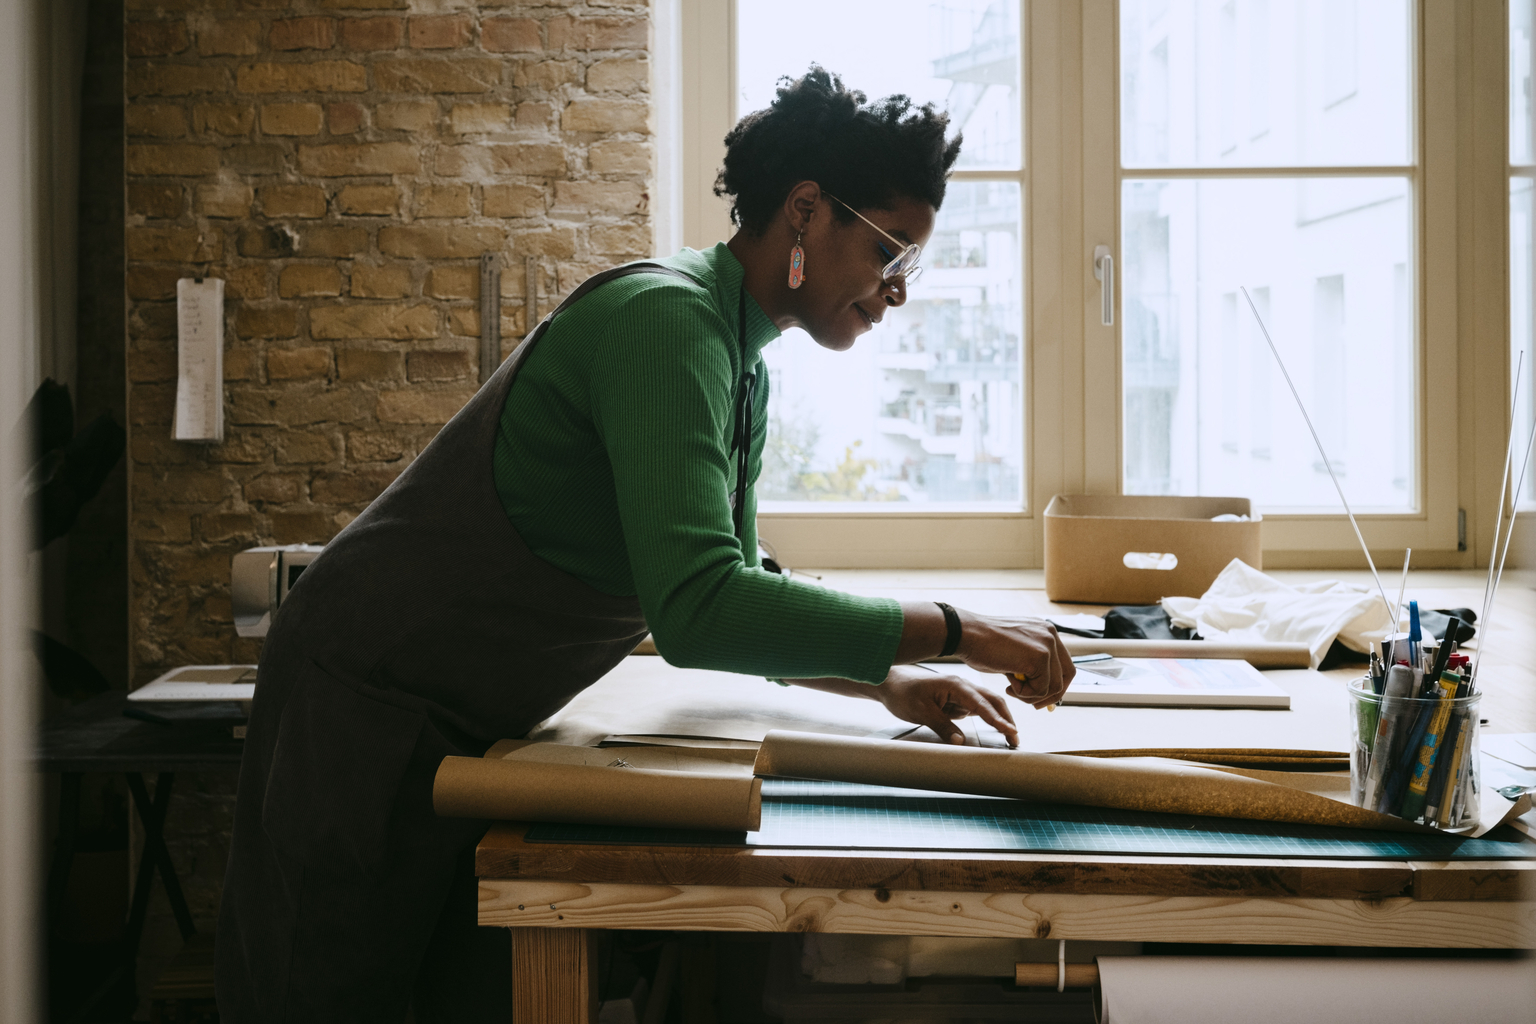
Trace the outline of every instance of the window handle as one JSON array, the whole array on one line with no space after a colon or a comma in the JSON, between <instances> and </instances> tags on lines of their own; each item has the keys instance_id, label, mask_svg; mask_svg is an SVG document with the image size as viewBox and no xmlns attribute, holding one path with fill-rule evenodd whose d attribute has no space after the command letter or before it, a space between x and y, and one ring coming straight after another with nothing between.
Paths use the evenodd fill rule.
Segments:
<instances>
[{"instance_id":1,"label":"window handle","mask_svg":"<svg viewBox=\"0 0 1536 1024\"><path fill-rule=\"evenodd\" d=\"M1114 261L1109 246L1100 245L1095 247L1093 261L1095 278L1101 282L1101 316L1102 326L1114 326Z\"/></svg>"}]
</instances>

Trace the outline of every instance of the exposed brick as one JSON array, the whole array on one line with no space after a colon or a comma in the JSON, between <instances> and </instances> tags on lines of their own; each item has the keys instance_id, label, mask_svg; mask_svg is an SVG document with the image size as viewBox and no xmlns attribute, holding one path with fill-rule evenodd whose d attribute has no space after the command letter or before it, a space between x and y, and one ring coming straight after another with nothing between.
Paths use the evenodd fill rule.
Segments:
<instances>
[{"instance_id":1,"label":"exposed brick","mask_svg":"<svg viewBox=\"0 0 1536 1024\"><path fill-rule=\"evenodd\" d=\"M457 388L443 391L414 389L381 392L378 397L376 415L380 422L391 423L444 424L474 395L474 388Z\"/></svg>"},{"instance_id":2,"label":"exposed brick","mask_svg":"<svg viewBox=\"0 0 1536 1024\"><path fill-rule=\"evenodd\" d=\"M649 225L624 224L594 226L590 233L591 249L597 253L639 257L651 251L651 233Z\"/></svg>"},{"instance_id":3,"label":"exposed brick","mask_svg":"<svg viewBox=\"0 0 1536 1024\"><path fill-rule=\"evenodd\" d=\"M385 60L373 66L376 87L383 92L441 93L473 93L486 92L500 84L502 62L494 59L461 58Z\"/></svg>"},{"instance_id":4,"label":"exposed brick","mask_svg":"<svg viewBox=\"0 0 1536 1024\"><path fill-rule=\"evenodd\" d=\"M463 379L471 373L471 363L469 354L462 350L418 350L410 353L408 359L408 378L412 381L434 381Z\"/></svg>"},{"instance_id":5,"label":"exposed brick","mask_svg":"<svg viewBox=\"0 0 1536 1024\"><path fill-rule=\"evenodd\" d=\"M502 131L508 128L510 110L506 104L456 104L450 112L450 129L456 133L473 133Z\"/></svg>"},{"instance_id":6,"label":"exposed brick","mask_svg":"<svg viewBox=\"0 0 1536 1024\"><path fill-rule=\"evenodd\" d=\"M301 232L297 255L309 257L349 258L367 253L369 247L368 230L361 227L325 225L306 228Z\"/></svg>"},{"instance_id":7,"label":"exposed brick","mask_svg":"<svg viewBox=\"0 0 1536 1024\"><path fill-rule=\"evenodd\" d=\"M256 299L266 297L268 293L267 282L267 265L263 263L255 263L235 266L225 265L222 272L225 279L225 294L227 299ZM226 373L228 373L228 363L226 359Z\"/></svg>"},{"instance_id":8,"label":"exposed brick","mask_svg":"<svg viewBox=\"0 0 1536 1024\"><path fill-rule=\"evenodd\" d=\"M270 49L281 51L289 51L305 49L327 50L334 45L336 36L336 24L334 18L322 17L301 17L276 20L272 22L268 37Z\"/></svg>"},{"instance_id":9,"label":"exposed brick","mask_svg":"<svg viewBox=\"0 0 1536 1024\"><path fill-rule=\"evenodd\" d=\"M124 110L126 131L129 136L146 136L164 138L178 137L186 134L187 124L184 108L177 106L142 104L130 104Z\"/></svg>"},{"instance_id":10,"label":"exposed brick","mask_svg":"<svg viewBox=\"0 0 1536 1024\"><path fill-rule=\"evenodd\" d=\"M254 478L244 485L243 492L245 499L251 502L281 504L292 502L299 498L304 481L301 477L290 475L269 473Z\"/></svg>"},{"instance_id":11,"label":"exposed brick","mask_svg":"<svg viewBox=\"0 0 1536 1024\"><path fill-rule=\"evenodd\" d=\"M245 305L240 307L236 315L236 334L242 338L291 338L298 333L297 310L293 306L270 307L256 307Z\"/></svg>"},{"instance_id":12,"label":"exposed brick","mask_svg":"<svg viewBox=\"0 0 1536 1024\"><path fill-rule=\"evenodd\" d=\"M220 103L196 104L193 109L193 129L199 133L209 132L232 137L247 136L255 123L255 106L250 104Z\"/></svg>"},{"instance_id":13,"label":"exposed brick","mask_svg":"<svg viewBox=\"0 0 1536 1024\"><path fill-rule=\"evenodd\" d=\"M367 71L362 65L348 61L322 61L310 63L260 63L239 67L236 76L236 87L240 92L261 93L361 92L367 90Z\"/></svg>"},{"instance_id":14,"label":"exposed brick","mask_svg":"<svg viewBox=\"0 0 1536 1024\"><path fill-rule=\"evenodd\" d=\"M261 23L255 20L243 19L209 19L198 30L198 51L203 56L236 55L251 55L260 52Z\"/></svg>"},{"instance_id":15,"label":"exposed brick","mask_svg":"<svg viewBox=\"0 0 1536 1024\"><path fill-rule=\"evenodd\" d=\"M322 473L315 476L311 490L315 501L331 504L359 504L372 501L387 488L399 474L399 469L351 469L342 473Z\"/></svg>"},{"instance_id":16,"label":"exposed brick","mask_svg":"<svg viewBox=\"0 0 1536 1024\"><path fill-rule=\"evenodd\" d=\"M216 502L225 496L224 482L218 477L192 470L173 470L158 475L156 482L163 493L169 497L171 503L186 504Z\"/></svg>"},{"instance_id":17,"label":"exposed brick","mask_svg":"<svg viewBox=\"0 0 1536 1024\"><path fill-rule=\"evenodd\" d=\"M418 149L404 142L300 146L298 150L298 166L303 173L325 177L364 175L410 174L419 172Z\"/></svg>"},{"instance_id":18,"label":"exposed brick","mask_svg":"<svg viewBox=\"0 0 1536 1024\"><path fill-rule=\"evenodd\" d=\"M283 269L279 277L279 295L284 298L339 296L341 292L341 274L334 265L319 265L291 264Z\"/></svg>"},{"instance_id":19,"label":"exposed brick","mask_svg":"<svg viewBox=\"0 0 1536 1024\"><path fill-rule=\"evenodd\" d=\"M448 311L448 328L450 334L465 337L477 337L480 333L480 314L477 307L451 307Z\"/></svg>"},{"instance_id":20,"label":"exposed brick","mask_svg":"<svg viewBox=\"0 0 1536 1024\"><path fill-rule=\"evenodd\" d=\"M518 105L515 114L515 125L520 128L547 128L552 121L554 108L551 104L542 102L525 102Z\"/></svg>"},{"instance_id":21,"label":"exposed brick","mask_svg":"<svg viewBox=\"0 0 1536 1024\"><path fill-rule=\"evenodd\" d=\"M468 185L426 185L418 188L416 196L415 216L427 218L456 217L468 217L470 213L470 189Z\"/></svg>"},{"instance_id":22,"label":"exposed brick","mask_svg":"<svg viewBox=\"0 0 1536 1024\"><path fill-rule=\"evenodd\" d=\"M203 540L214 543L238 539L243 540L254 540L257 535L255 520L253 516L247 513L209 513L198 516L198 531Z\"/></svg>"},{"instance_id":23,"label":"exposed brick","mask_svg":"<svg viewBox=\"0 0 1536 1024\"><path fill-rule=\"evenodd\" d=\"M380 129L415 131L422 131L432 128L438 116L438 105L432 100L380 103L376 109L376 124Z\"/></svg>"},{"instance_id":24,"label":"exposed brick","mask_svg":"<svg viewBox=\"0 0 1536 1024\"><path fill-rule=\"evenodd\" d=\"M399 209L399 193L397 187L386 185L348 185L341 190L337 197L337 204L340 212L350 215L377 215L388 216L397 214Z\"/></svg>"},{"instance_id":25,"label":"exposed brick","mask_svg":"<svg viewBox=\"0 0 1536 1024\"><path fill-rule=\"evenodd\" d=\"M517 239L519 252L526 256L540 256L554 258L568 258L574 255L576 248L576 234L574 229L564 228L548 231L526 232L519 235Z\"/></svg>"},{"instance_id":26,"label":"exposed brick","mask_svg":"<svg viewBox=\"0 0 1536 1024\"><path fill-rule=\"evenodd\" d=\"M187 542L191 540L192 518L190 514L179 514L166 510L158 510L153 514L135 518L132 527L134 535L139 542Z\"/></svg>"},{"instance_id":27,"label":"exposed brick","mask_svg":"<svg viewBox=\"0 0 1536 1024\"><path fill-rule=\"evenodd\" d=\"M275 452L275 461L281 464L318 464L331 462L336 458L337 450L335 443L329 435L295 431L287 431L278 437Z\"/></svg>"},{"instance_id":28,"label":"exposed brick","mask_svg":"<svg viewBox=\"0 0 1536 1024\"><path fill-rule=\"evenodd\" d=\"M161 340L170 341L176 337L177 325L175 304L170 303L138 303L131 309L129 317L129 338L136 342Z\"/></svg>"},{"instance_id":29,"label":"exposed brick","mask_svg":"<svg viewBox=\"0 0 1536 1024\"><path fill-rule=\"evenodd\" d=\"M447 299L478 299L480 294L480 276L478 266L449 266L435 266L428 275L424 293L434 298Z\"/></svg>"},{"instance_id":30,"label":"exposed brick","mask_svg":"<svg viewBox=\"0 0 1536 1024\"><path fill-rule=\"evenodd\" d=\"M346 445L349 460L360 462L383 462L396 461L403 456L405 449L399 438L392 435L368 432L354 431L347 436Z\"/></svg>"},{"instance_id":31,"label":"exposed brick","mask_svg":"<svg viewBox=\"0 0 1536 1024\"><path fill-rule=\"evenodd\" d=\"M416 16L409 18L408 33L409 44L412 48L425 49L453 49L468 46L473 36L473 18L466 13L440 15Z\"/></svg>"},{"instance_id":32,"label":"exposed brick","mask_svg":"<svg viewBox=\"0 0 1536 1024\"><path fill-rule=\"evenodd\" d=\"M195 192L195 207L199 213L205 216L227 218L241 218L249 215L253 199L253 191L248 184L232 182L222 182L214 185L199 185Z\"/></svg>"},{"instance_id":33,"label":"exposed brick","mask_svg":"<svg viewBox=\"0 0 1536 1024\"><path fill-rule=\"evenodd\" d=\"M270 134L296 136L318 135L323 127L323 110L318 103L280 103L275 104L264 104L261 109L261 127L263 132Z\"/></svg>"},{"instance_id":34,"label":"exposed brick","mask_svg":"<svg viewBox=\"0 0 1536 1024\"><path fill-rule=\"evenodd\" d=\"M171 64L166 65L130 64L125 74L125 92L129 97L151 95L170 96L222 92L228 89L228 74L224 68L209 65Z\"/></svg>"},{"instance_id":35,"label":"exposed brick","mask_svg":"<svg viewBox=\"0 0 1536 1024\"><path fill-rule=\"evenodd\" d=\"M341 349L337 353L338 376L342 381L381 380L397 380L402 377L404 362L401 352L393 350L367 349Z\"/></svg>"},{"instance_id":36,"label":"exposed brick","mask_svg":"<svg viewBox=\"0 0 1536 1024\"><path fill-rule=\"evenodd\" d=\"M580 82L582 75L582 67L580 63L572 60L547 60L520 64L514 71L513 84L520 89L532 88L553 91L561 86Z\"/></svg>"},{"instance_id":37,"label":"exposed brick","mask_svg":"<svg viewBox=\"0 0 1536 1024\"><path fill-rule=\"evenodd\" d=\"M222 237L215 232L202 232L194 228L176 228L128 227L125 232L126 256L131 260L160 261L190 263L217 260L222 252Z\"/></svg>"},{"instance_id":38,"label":"exposed brick","mask_svg":"<svg viewBox=\"0 0 1536 1024\"><path fill-rule=\"evenodd\" d=\"M351 388L333 388L315 389L313 385L305 386L288 385L280 387L258 387L242 386L230 388L229 421L236 425L301 426L315 423L349 423L364 419L371 415L375 400L372 393Z\"/></svg>"},{"instance_id":39,"label":"exposed brick","mask_svg":"<svg viewBox=\"0 0 1536 1024\"><path fill-rule=\"evenodd\" d=\"M224 362L224 375L226 380L233 381L256 380L260 378L260 361L258 351L248 348L226 348Z\"/></svg>"},{"instance_id":40,"label":"exposed brick","mask_svg":"<svg viewBox=\"0 0 1536 1024\"><path fill-rule=\"evenodd\" d=\"M578 17L564 16L551 19L547 24L549 51L646 49L648 41L648 21L643 17L626 18L608 17Z\"/></svg>"},{"instance_id":41,"label":"exposed brick","mask_svg":"<svg viewBox=\"0 0 1536 1024\"><path fill-rule=\"evenodd\" d=\"M466 177L481 180L507 174L534 176L563 176L568 170L568 156L564 147L553 143L526 143L518 144L440 146L437 151L435 170L440 175L450 177Z\"/></svg>"},{"instance_id":42,"label":"exposed brick","mask_svg":"<svg viewBox=\"0 0 1536 1024\"><path fill-rule=\"evenodd\" d=\"M652 169L653 150L648 143L624 140L604 140L593 143L588 150L588 166L594 173L607 174L649 174Z\"/></svg>"},{"instance_id":43,"label":"exposed brick","mask_svg":"<svg viewBox=\"0 0 1536 1024\"><path fill-rule=\"evenodd\" d=\"M175 384L141 384L131 387L128 404L128 418L130 424L147 425L167 425L171 424L175 395Z\"/></svg>"},{"instance_id":44,"label":"exposed brick","mask_svg":"<svg viewBox=\"0 0 1536 1024\"><path fill-rule=\"evenodd\" d=\"M391 339L424 339L438 337L439 329L436 310L430 305L371 304L315 307L310 313L311 337L325 340L368 338Z\"/></svg>"},{"instance_id":45,"label":"exposed brick","mask_svg":"<svg viewBox=\"0 0 1536 1024\"><path fill-rule=\"evenodd\" d=\"M483 19L481 27L481 46L489 52L536 52L542 49L539 22L530 18L496 17Z\"/></svg>"},{"instance_id":46,"label":"exposed brick","mask_svg":"<svg viewBox=\"0 0 1536 1024\"><path fill-rule=\"evenodd\" d=\"M318 6L323 8L338 9L405 9L408 5L406 0L319 0Z\"/></svg>"},{"instance_id":47,"label":"exposed brick","mask_svg":"<svg viewBox=\"0 0 1536 1024\"><path fill-rule=\"evenodd\" d=\"M365 122L365 109L361 104L349 102L326 104L326 118L328 129L332 135L343 135L355 133L363 127Z\"/></svg>"},{"instance_id":48,"label":"exposed brick","mask_svg":"<svg viewBox=\"0 0 1536 1024\"><path fill-rule=\"evenodd\" d=\"M178 373L178 355L174 346L168 344L155 347L141 344L134 346L133 353L128 379L135 383L144 383L174 381ZM171 280L170 297L175 298L175 283Z\"/></svg>"},{"instance_id":49,"label":"exposed brick","mask_svg":"<svg viewBox=\"0 0 1536 1024\"><path fill-rule=\"evenodd\" d=\"M167 301L175 299L178 279L184 275L179 268L132 266L127 269L125 277L127 294L130 299ZM130 361L130 378L135 379L171 379L175 374L174 360L170 361L169 377L139 377L135 376L150 357L147 352L138 351Z\"/></svg>"},{"instance_id":50,"label":"exposed brick","mask_svg":"<svg viewBox=\"0 0 1536 1024\"><path fill-rule=\"evenodd\" d=\"M393 50L400 47L403 37L403 19L396 17L375 17L371 18L347 18L340 22L340 44L347 49L363 51Z\"/></svg>"},{"instance_id":51,"label":"exposed brick","mask_svg":"<svg viewBox=\"0 0 1536 1024\"><path fill-rule=\"evenodd\" d=\"M308 543L326 543L336 532L327 513L320 511L274 511L268 513L273 539L277 544Z\"/></svg>"},{"instance_id":52,"label":"exposed brick","mask_svg":"<svg viewBox=\"0 0 1536 1024\"><path fill-rule=\"evenodd\" d=\"M124 27L126 53L130 57L136 58L166 56L182 52L190 45L190 37L184 20L161 20L128 21Z\"/></svg>"},{"instance_id":53,"label":"exposed brick","mask_svg":"<svg viewBox=\"0 0 1536 1024\"><path fill-rule=\"evenodd\" d=\"M545 212L545 190L543 186L522 184L486 185L483 190L483 211L486 216L497 217L524 217L537 216Z\"/></svg>"},{"instance_id":54,"label":"exposed brick","mask_svg":"<svg viewBox=\"0 0 1536 1024\"><path fill-rule=\"evenodd\" d=\"M158 145L144 144L140 145L130 145L125 148L125 169L129 175L158 176L200 176L215 173L219 166L219 152L212 147L177 144Z\"/></svg>"},{"instance_id":55,"label":"exposed brick","mask_svg":"<svg viewBox=\"0 0 1536 1024\"><path fill-rule=\"evenodd\" d=\"M505 242L505 230L495 227L442 226L410 225L406 226L389 226L380 229L378 243L380 252L396 257L419 258L462 258L477 257L487 251L498 251Z\"/></svg>"},{"instance_id":56,"label":"exposed brick","mask_svg":"<svg viewBox=\"0 0 1536 1024\"><path fill-rule=\"evenodd\" d=\"M649 60L644 59L628 58L597 61L587 71L587 89L593 92L620 92L631 95L635 93L648 91L650 78Z\"/></svg>"},{"instance_id":57,"label":"exposed brick","mask_svg":"<svg viewBox=\"0 0 1536 1024\"><path fill-rule=\"evenodd\" d=\"M298 249L298 237L295 231L286 225L279 224L252 225L241 231L237 245L237 250L241 256L260 258L279 258L293 255Z\"/></svg>"},{"instance_id":58,"label":"exposed brick","mask_svg":"<svg viewBox=\"0 0 1536 1024\"><path fill-rule=\"evenodd\" d=\"M130 182L127 187L127 211L131 214L136 214L151 218L168 219L179 217L184 210L184 194L181 185L140 182Z\"/></svg>"},{"instance_id":59,"label":"exposed brick","mask_svg":"<svg viewBox=\"0 0 1536 1024\"><path fill-rule=\"evenodd\" d=\"M629 182L562 182L555 182L554 201L551 206L551 212L561 212L595 214L618 214L622 215L644 213L647 207L647 195L640 184Z\"/></svg>"},{"instance_id":60,"label":"exposed brick","mask_svg":"<svg viewBox=\"0 0 1536 1024\"><path fill-rule=\"evenodd\" d=\"M273 144L246 144L233 146L223 151L223 164L225 169L242 174L278 174L285 169L286 150L284 146Z\"/></svg>"},{"instance_id":61,"label":"exposed brick","mask_svg":"<svg viewBox=\"0 0 1536 1024\"><path fill-rule=\"evenodd\" d=\"M269 350L267 356L267 370L269 380L323 378L329 375L331 367L331 354L329 349L321 347L305 347L301 348L281 348Z\"/></svg>"},{"instance_id":62,"label":"exposed brick","mask_svg":"<svg viewBox=\"0 0 1536 1024\"><path fill-rule=\"evenodd\" d=\"M263 213L269 217L317 218L325 216L326 210L326 198L323 189L310 185L271 185L260 188L259 195Z\"/></svg>"},{"instance_id":63,"label":"exposed brick","mask_svg":"<svg viewBox=\"0 0 1536 1024\"><path fill-rule=\"evenodd\" d=\"M562 113L562 128L567 131L604 132L649 132L650 105L642 101L610 98L585 98L572 101Z\"/></svg>"},{"instance_id":64,"label":"exposed brick","mask_svg":"<svg viewBox=\"0 0 1536 1024\"><path fill-rule=\"evenodd\" d=\"M411 280L409 268L401 265L373 266L357 263L352 266L350 292L353 297L364 298L402 298L411 295Z\"/></svg>"}]
</instances>

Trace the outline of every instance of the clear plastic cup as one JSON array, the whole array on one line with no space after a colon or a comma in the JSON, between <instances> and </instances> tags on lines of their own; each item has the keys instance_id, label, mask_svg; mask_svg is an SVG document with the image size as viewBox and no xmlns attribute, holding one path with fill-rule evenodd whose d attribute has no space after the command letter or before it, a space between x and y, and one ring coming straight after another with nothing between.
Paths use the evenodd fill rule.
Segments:
<instances>
[{"instance_id":1,"label":"clear plastic cup","mask_svg":"<svg viewBox=\"0 0 1536 1024\"><path fill-rule=\"evenodd\" d=\"M1453 832L1475 829L1480 813L1478 781L1480 692L1459 698L1384 698L1373 691L1367 675L1349 683L1351 734L1351 800L1358 805Z\"/></svg>"}]
</instances>

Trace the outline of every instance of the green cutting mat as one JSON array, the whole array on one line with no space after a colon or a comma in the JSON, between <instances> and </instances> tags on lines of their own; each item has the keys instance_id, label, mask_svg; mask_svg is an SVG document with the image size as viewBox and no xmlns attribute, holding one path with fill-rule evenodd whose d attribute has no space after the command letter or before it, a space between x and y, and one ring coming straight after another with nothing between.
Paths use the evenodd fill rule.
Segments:
<instances>
[{"instance_id":1,"label":"green cutting mat","mask_svg":"<svg viewBox=\"0 0 1536 1024\"><path fill-rule=\"evenodd\" d=\"M787 848L1072 852L1080 853L1367 859L1534 859L1536 846L1514 829L1500 828L1478 839L1114 810L837 783L764 780L761 831L750 833L540 823L529 827L525 840L537 843L768 847Z\"/></svg>"}]
</instances>

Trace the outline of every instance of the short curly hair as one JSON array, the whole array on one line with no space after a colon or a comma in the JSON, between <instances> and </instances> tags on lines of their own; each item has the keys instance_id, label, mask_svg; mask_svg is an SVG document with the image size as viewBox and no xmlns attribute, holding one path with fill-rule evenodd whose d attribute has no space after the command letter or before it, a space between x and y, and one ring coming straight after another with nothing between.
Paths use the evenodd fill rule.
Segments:
<instances>
[{"instance_id":1,"label":"short curly hair","mask_svg":"<svg viewBox=\"0 0 1536 1024\"><path fill-rule=\"evenodd\" d=\"M794 185L810 179L855 208L887 209L899 196L923 200L937 210L944 199L949 171L960 151L962 136L946 140L949 117L931 104L918 105L905 95L892 95L869 104L863 92L846 88L840 77L814 65L799 79L781 78L772 105L744 116L725 138L726 157L714 187L715 195L732 199L731 221L754 234L762 234ZM832 205L839 220L850 221L853 215L836 203Z\"/></svg>"}]
</instances>

